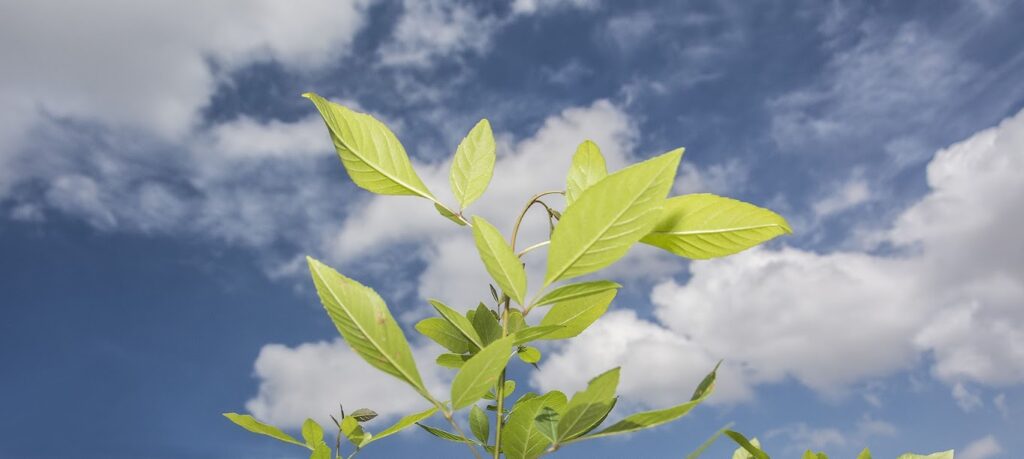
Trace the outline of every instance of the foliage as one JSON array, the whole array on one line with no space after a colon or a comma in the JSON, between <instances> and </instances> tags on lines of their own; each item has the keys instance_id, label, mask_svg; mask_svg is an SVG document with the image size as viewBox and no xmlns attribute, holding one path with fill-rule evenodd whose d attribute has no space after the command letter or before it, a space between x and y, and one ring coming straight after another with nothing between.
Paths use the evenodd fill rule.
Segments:
<instances>
[{"instance_id":1,"label":"foliage","mask_svg":"<svg viewBox=\"0 0 1024 459\"><path fill-rule=\"evenodd\" d=\"M483 303L463 314L436 299L429 302L439 316L421 320L414 329L447 350L435 363L455 371L449 396L440 398L426 389L406 337L382 298L374 290L312 258L307 258L313 281L325 310L349 346L373 367L406 383L429 404L429 408L404 417L375 436L362 426L377 414L364 409L334 418L337 431L333 457L341 457L341 439L347 439L353 456L371 443L414 425L439 438L465 444L475 457L533 459L579 441L630 433L668 423L684 416L713 393L717 365L687 400L673 407L631 414L601 429L616 403L620 369L614 368L593 378L585 389L568 396L562 392L528 393L507 401L516 384L505 376L512 355L531 366L543 359L540 350L530 344L535 341L568 339L579 335L607 311L621 286L608 280L566 281L597 272L621 259L635 243L642 242L685 258L702 259L731 255L791 231L785 219L770 210L708 193L669 197L684 149L676 149L610 173L598 146L589 140L581 144L572 159L564 190L543 191L531 198L516 219L508 240L497 227L478 216L467 217L465 209L483 195L494 175L496 146L489 122L482 119L456 148L449 179L458 210L439 201L417 174L398 138L382 122L313 94L306 94L322 115L345 170L356 185L377 194L415 196L430 201L442 217L471 230L484 269L493 277L491 305ZM322 427L310 419L302 427L302 442L249 416L227 413L227 418L249 430L310 449L312 458L332 458ZM528 209L538 204L546 208L551 238L517 252L517 235ZM542 246L549 246L543 284L529 297L523 255ZM455 413L467 408L471 438L460 426ZM526 318L539 307L548 311L536 326L529 325ZM438 414L452 427L452 432L425 422ZM546 199L562 194L566 206L560 211ZM478 404L489 399L485 410Z\"/></svg>"},{"instance_id":2,"label":"foliage","mask_svg":"<svg viewBox=\"0 0 1024 459\"><path fill-rule=\"evenodd\" d=\"M717 432L709 441L713 441L723 433L740 446L732 454L732 459L770 459L769 455L763 451L760 443L756 438L749 440L741 433L731 430L726 427ZM954 450L949 450L925 455L909 453L903 453L895 459L954 459ZM802 454L802 459L830 459L825 452L815 452L811 450L807 450ZM873 456L868 448L864 448L857 456L856 459L872 459ZM698 457L695 455L689 455L688 459ZM702 445L701 451L707 445Z\"/></svg>"}]
</instances>

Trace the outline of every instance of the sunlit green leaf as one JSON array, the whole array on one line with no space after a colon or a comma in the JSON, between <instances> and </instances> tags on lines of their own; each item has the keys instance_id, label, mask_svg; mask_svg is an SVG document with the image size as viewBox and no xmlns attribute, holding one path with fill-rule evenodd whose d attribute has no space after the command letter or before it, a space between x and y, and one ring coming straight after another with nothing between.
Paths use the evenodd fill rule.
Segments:
<instances>
[{"instance_id":1,"label":"sunlit green leaf","mask_svg":"<svg viewBox=\"0 0 1024 459\"><path fill-rule=\"evenodd\" d=\"M324 441L320 441L312 447L313 450L310 456L310 459L331 459L331 449Z\"/></svg>"},{"instance_id":2,"label":"sunlit green leaf","mask_svg":"<svg viewBox=\"0 0 1024 459\"><path fill-rule=\"evenodd\" d=\"M322 427L315 421L307 418L303 423L301 432L306 445L313 450L317 445L323 441L324 435Z\"/></svg>"},{"instance_id":3,"label":"sunlit green leaf","mask_svg":"<svg viewBox=\"0 0 1024 459\"><path fill-rule=\"evenodd\" d=\"M470 357L469 355L455 354L449 354L442 354L437 357L435 362L440 366L451 368L461 368Z\"/></svg>"},{"instance_id":4,"label":"sunlit green leaf","mask_svg":"<svg viewBox=\"0 0 1024 459\"><path fill-rule=\"evenodd\" d=\"M803 455L803 459L829 459L825 453L821 452L814 452L808 449Z\"/></svg>"},{"instance_id":5,"label":"sunlit green leaf","mask_svg":"<svg viewBox=\"0 0 1024 459\"><path fill-rule=\"evenodd\" d=\"M492 177L496 158L496 148L490 124L487 119L481 119L460 143L454 156L450 174L450 183L454 195L463 209L467 207L484 193Z\"/></svg>"},{"instance_id":6,"label":"sunlit green leaf","mask_svg":"<svg viewBox=\"0 0 1024 459\"><path fill-rule=\"evenodd\" d=\"M757 439L748 440L743 434L732 430L726 430L724 433L740 446L734 453L732 459L771 459L766 453L760 449L761 445Z\"/></svg>"},{"instance_id":7,"label":"sunlit green leaf","mask_svg":"<svg viewBox=\"0 0 1024 459\"><path fill-rule=\"evenodd\" d=\"M422 320L415 325L416 330L448 350L458 354L464 353L470 351L471 345L468 339L457 328L444 318L436 317L430 317Z\"/></svg>"},{"instance_id":8,"label":"sunlit green leaf","mask_svg":"<svg viewBox=\"0 0 1024 459\"><path fill-rule=\"evenodd\" d=\"M566 183L566 204L570 205L577 200L582 192L608 175L605 161L597 145L589 139L579 145L573 157Z\"/></svg>"},{"instance_id":9,"label":"sunlit green leaf","mask_svg":"<svg viewBox=\"0 0 1024 459\"><path fill-rule=\"evenodd\" d=\"M429 302L441 316L454 326L478 349L484 347L480 337L475 330L470 320L439 301L431 299Z\"/></svg>"},{"instance_id":10,"label":"sunlit green leaf","mask_svg":"<svg viewBox=\"0 0 1024 459\"><path fill-rule=\"evenodd\" d=\"M541 321L540 326L562 326L565 328L552 332L542 338L546 340L571 338L577 336L605 313L618 291L613 289L589 296L572 299L560 302L554 305Z\"/></svg>"},{"instance_id":11,"label":"sunlit green leaf","mask_svg":"<svg viewBox=\"0 0 1024 459\"><path fill-rule=\"evenodd\" d=\"M612 264L626 254L630 246L648 234L658 219L665 199L671 187L682 153L682 148L625 168L610 175L583 191L577 200L565 210L551 237L544 285L563 279L567 279L591 273Z\"/></svg>"},{"instance_id":12,"label":"sunlit green leaf","mask_svg":"<svg viewBox=\"0 0 1024 459\"><path fill-rule=\"evenodd\" d=\"M420 423L415 423L417 425L436 437L450 441L460 443L475 444L472 440L466 438L444 430L428 426Z\"/></svg>"},{"instance_id":13,"label":"sunlit green leaf","mask_svg":"<svg viewBox=\"0 0 1024 459\"><path fill-rule=\"evenodd\" d=\"M302 95L311 100L318 109L326 124L342 163L355 184L371 192L388 195L417 195L437 202L434 197L415 172L404 148L392 132L382 123L370 115L353 111L341 105L329 101L313 93L307 93Z\"/></svg>"},{"instance_id":14,"label":"sunlit green leaf","mask_svg":"<svg viewBox=\"0 0 1024 459\"><path fill-rule=\"evenodd\" d=\"M439 214L460 226L466 226L467 222L459 216L440 204L436 203L434 205Z\"/></svg>"},{"instance_id":15,"label":"sunlit green leaf","mask_svg":"<svg viewBox=\"0 0 1024 459\"><path fill-rule=\"evenodd\" d=\"M870 451L869 448L864 448L858 455L856 459L872 459L872 456Z\"/></svg>"},{"instance_id":16,"label":"sunlit green leaf","mask_svg":"<svg viewBox=\"0 0 1024 459\"><path fill-rule=\"evenodd\" d=\"M486 269L497 284L505 293L519 304L523 304L527 286L526 274L522 263L498 229L481 217L473 217L473 234L477 249Z\"/></svg>"},{"instance_id":17,"label":"sunlit green leaf","mask_svg":"<svg viewBox=\"0 0 1024 459\"><path fill-rule=\"evenodd\" d=\"M402 331L379 295L372 289L342 275L333 269L312 258L307 258L316 289L326 310L339 331L351 348L371 365L406 382L427 399L431 399L423 384L412 356L411 350Z\"/></svg>"},{"instance_id":18,"label":"sunlit green leaf","mask_svg":"<svg viewBox=\"0 0 1024 459\"><path fill-rule=\"evenodd\" d=\"M369 435L358 422L354 417L345 417L341 423L341 430L343 435L354 445L360 448L370 441L371 441L371 437Z\"/></svg>"},{"instance_id":19,"label":"sunlit green leaf","mask_svg":"<svg viewBox=\"0 0 1024 459\"><path fill-rule=\"evenodd\" d=\"M486 413L478 405L473 405L469 416L470 428L475 437L484 444L488 443L490 433L489 419Z\"/></svg>"},{"instance_id":20,"label":"sunlit green leaf","mask_svg":"<svg viewBox=\"0 0 1024 459\"><path fill-rule=\"evenodd\" d=\"M616 400L615 393L619 379L620 369L616 367L592 379L588 384L587 388L574 394L570 400L562 416L558 426L558 443L569 440L581 435L596 427L613 408Z\"/></svg>"},{"instance_id":21,"label":"sunlit green leaf","mask_svg":"<svg viewBox=\"0 0 1024 459\"><path fill-rule=\"evenodd\" d=\"M772 211L740 201L711 194L691 194L671 198L666 201L664 209L657 223L641 241L666 250L679 256L696 259L709 259L733 254L757 245L783 234L792 232L785 219Z\"/></svg>"},{"instance_id":22,"label":"sunlit green leaf","mask_svg":"<svg viewBox=\"0 0 1024 459\"><path fill-rule=\"evenodd\" d=\"M516 384L514 380L506 379L504 386L503 393L504 398L506 398L513 394L516 388ZM493 400L497 400L496 395L492 387L483 397L484 399Z\"/></svg>"},{"instance_id":23,"label":"sunlit green leaf","mask_svg":"<svg viewBox=\"0 0 1024 459\"><path fill-rule=\"evenodd\" d=\"M532 364L539 362L542 356L540 350L534 347L530 346L526 346L517 351L518 356L523 362Z\"/></svg>"},{"instance_id":24,"label":"sunlit green leaf","mask_svg":"<svg viewBox=\"0 0 1024 459\"><path fill-rule=\"evenodd\" d=\"M554 391L542 396L535 396L529 398L525 395L517 401L503 429L501 447L507 459L532 459L540 456L551 443L538 429L535 419L543 408L548 407L558 412L564 409L566 402L566 397L562 392Z\"/></svg>"},{"instance_id":25,"label":"sunlit green leaf","mask_svg":"<svg viewBox=\"0 0 1024 459\"><path fill-rule=\"evenodd\" d=\"M235 413L224 413L223 415L231 421L249 431L271 437L284 442L309 448L308 446L285 433L276 427L262 422L254 418L250 415L245 414L243 415Z\"/></svg>"},{"instance_id":26,"label":"sunlit green leaf","mask_svg":"<svg viewBox=\"0 0 1024 459\"><path fill-rule=\"evenodd\" d=\"M356 419L359 423L367 422L377 417L379 415L372 410L365 408L361 408L356 410L349 414L349 417Z\"/></svg>"},{"instance_id":27,"label":"sunlit green leaf","mask_svg":"<svg viewBox=\"0 0 1024 459\"><path fill-rule=\"evenodd\" d=\"M535 418L535 422L537 425L537 430L549 440L552 442L556 441L558 426L560 419L560 414L555 410L549 407L543 407Z\"/></svg>"},{"instance_id":28,"label":"sunlit green leaf","mask_svg":"<svg viewBox=\"0 0 1024 459\"><path fill-rule=\"evenodd\" d=\"M527 328L519 331L512 335L515 338L514 345L522 345L538 339L545 338L549 335L565 328L563 325L546 325L544 326L536 326Z\"/></svg>"},{"instance_id":29,"label":"sunlit green leaf","mask_svg":"<svg viewBox=\"0 0 1024 459\"><path fill-rule=\"evenodd\" d=\"M488 308L481 303L477 309L471 320L474 328L484 345L486 346L500 338L502 334L501 326L498 321Z\"/></svg>"},{"instance_id":30,"label":"sunlit green leaf","mask_svg":"<svg viewBox=\"0 0 1024 459\"><path fill-rule=\"evenodd\" d=\"M522 330L527 328L528 326L523 317L522 313L517 309L513 309L509 312L508 325L508 332L512 334L516 333Z\"/></svg>"},{"instance_id":31,"label":"sunlit green leaf","mask_svg":"<svg viewBox=\"0 0 1024 459\"><path fill-rule=\"evenodd\" d=\"M511 354L513 337L505 337L487 346L467 361L458 372L451 385L451 402L454 410L460 409L468 406L476 402L487 392L488 388L495 385Z\"/></svg>"},{"instance_id":32,"label":"sunlit green leaf","mask_svg":"<svg viewBox=\"0 0 1024 459\"><path fill-rule=\"evenodd\" d=\"M590 281L566 285L555 289L541 297L533 306L536 307L579 298L586 297L610 290L615 290L621 288L620 284L609 281Z\"/></svg>"},{"instance_id":33,"label":"sunlit green leaf","mask_svg":"<svg viewBox=\"0 0 1024 459\"><path fill-rule=\"evenodd\" d=\"M897 459L954 459L954 450L947 450L949 451L940 452L924 455L919 454L905 453L899 456Z\"/></svg>"},{"instance_id":34,"label":"sunlit green leaf","mask_svg":"<svg viewBox=\"0 0 1024 459\"><path fill-rule=\"evenodd\" d=\"M383 431L379 432L376 436L372 437L371 441L376 441L394 434L410 426L430 417L437 412L437 407L431 407L426 410L408 415L402 418L397 422Z\"/></svg>"}]
</instances>

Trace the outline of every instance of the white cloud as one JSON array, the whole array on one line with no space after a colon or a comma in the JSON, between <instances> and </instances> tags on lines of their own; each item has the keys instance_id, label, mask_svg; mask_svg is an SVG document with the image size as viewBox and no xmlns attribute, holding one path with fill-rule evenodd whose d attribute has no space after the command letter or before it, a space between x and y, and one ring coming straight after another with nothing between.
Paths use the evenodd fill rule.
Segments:
<instances>
[{"instance_id":1,"label":"white cloud","mask_svg":"<svg viewBox=\"0 0 1024 459\"><path fill-rule=\"evenodd\" d=\"M260 380L259 393L246 403L246 409L257 418L284 428L299 427L307 417L312 417L323 425L332 425L329 415L336 414L339 402L349 411L363 407L372 409L386 419L428 408L430 404L406 384L373 368L354 352L340 339L329 342L304 343L294 347L277 344L264 345L254 364L255 376ZM428 389L434 393L444 393L447 383L441 369L432 364L420 366L421 376ZM414 349L414 355L422 361L430 361L438 349L429 346Z\"/></svg>"},{"instance_id":2,"label":"white cloud","mask_svg":"<svg viewBox=\"0 0 1024 459\"><path fill-rule=\"evenodd\" d=\"M276 120L260 122L247 117L216 125L206 134L209 138L208 151L224 156L235 158L259 158L290 157L310 155L326 156L333 150L329 142L324 123L318 115L313 115L298 121L289 123Z\"/></svg>"},{"instance_id":3,"label":"white cloud","mask_svg":"<svg viewBox=\"0 0 1024 459\"><path fill-rule=\"evenodd\" d=\"M813 427L803 422L794 423L783 427L766 432L765 437L769 439L776 437L783 437L788 440L784 451L796 455L809 449L817 451L826 450L839 447L848 447L861 448L863 444L868 444L872 438L882 436L891 437L896 435L897 431L896 427L888 422L872 418L864 415L852 428L846 430L833 427Z\"/></svg>"},{"instance_id":4,"label":"white cloud","mask_svg":"<svg viewBox=\"0 0 1024 459\"><path fill-rule=\"evenodd\" d=\"M972 442L956 454L958 459L987 459L995 457L1004 451L1002 447L994 436L991 434Z\"/></svg>"},{"instance_id":5,"label":"white cloud","mask_svg":"<svg viewBox=\"0 0 1024 459\"><path fill-rule=\"evenodd\" d=\"M845 211L864 203L872 199L872 194L868 183L862 177L858 176L852 178L830 193L813 203L812 208L816 217L820 219Z\"/></svg>"},{"instance_id":6,"label":"white cloud","mask_svg":"<svg viewBox=\"0 0 1024 459\"><path fill-rule=\"evenodd\" d=\"M379 52L381 64L392 66L432 67L438 57L452 57L467 53L482 53L490 48L492 34L503 24L499 18L479 11L473 4L469 4L438 0L405 0L403 4L403 12L396 25L391 39Z\"/></svg>"},{"instance_id":7,"label":"white cloud","mask_svg":"<svg viewBox=\"0 0 1024 459\"><path fill-rule=\"evenodd\" d=\"M512 5L513 12L520 14L531 14L559 9L569 7L583 9L593 9L598 8L601 4L601 0L515 0Z\"/></svg>"},{"instance_id":8,"label":"white cloud","mask_svg":"<svg viewBox=\"0 0 1024 459\"><path fill-rule=\"evenodd\" d=\"M983 402L980 396L976 393L971 391L961 382L958 382L953 385L952 391L952 395L961 409L966 412L971 412L983 406Z\"/></svg>"}]
</instances>

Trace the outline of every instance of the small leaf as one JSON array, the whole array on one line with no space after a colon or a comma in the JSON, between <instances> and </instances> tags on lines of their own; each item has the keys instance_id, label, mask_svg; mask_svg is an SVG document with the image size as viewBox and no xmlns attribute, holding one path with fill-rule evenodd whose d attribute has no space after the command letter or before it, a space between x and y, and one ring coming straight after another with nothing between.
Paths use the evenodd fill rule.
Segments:
<instances>
[{"instance_id":1,"label":"small leaf","mask_svg":"<svg viewBox=\"0 0 1024 459\"><path fill-rule=\"evenodd\" d=\"M326 124L343 165L354 183L359 187L378 194L393 195L417 195L437 202L435 198L415 172L404 148L392 132L382 123L370 115L353 111L341 105L329 101L313 93L307 93L302 96L310 99L318 109Z\"/></svg>"},{"instance_id":2,"label":"small leaf","mask_svg":"<svg viewBox=\"0 0 1024 459\"><path fill-rule=\"evenodd\" d=\"M537 348L529 346L525 346L518 350L517 354L520 359L521 360L526 363L534 364L540 361L541 357L541 352Z\"/></svg>"},{"instance_id":3,"label":"small leaf","mask_svg":"<svg viewBox=\"0 0 1024 459\"><path fill-rule=\"evenodd\" d=\"M772 211L740 201L711 194L692 194L674 197L665 201L665 207L656 224L641 242L661 248L679 256L695 259L709 259L733 254L757 245L780 235L792 232L785 219Z\"/></svg>"},{"instance_id":4,"label":"small leaf","mask_svg":"<svg viewBox=\"0 0 1024 459\"><path fill-rule=\"evenodd\" d=\"M536 326L527 328L515 333L513 336L515 340L513 344L517 346L525 344L538 339L544 338L553 333L565 328L563 325L552 325L548 326Z\"/></svg>"},{"instance_id":5,"label":"small leaf","mask_svg":"<svg viewBox=\"0 0 1024 459\"><path fill-rule=\"evenodd\" d=\"M731 430L726 430L724 433L740 446L734 453L732 459L771 459L765 452L760 449L760 443L756 438L752 440L748 440L745 436L738 432Z\"/></svg>"},{"instance_id":6,"label":"small leaf","mask_svg":"<svg viewBox=\"0 0 1024 459\"><path fill-rule=\"evenodd\" d=\"M954 451L952 450L942 452L938 452L926 455L907 453L901 455L896 459L954 459Z\"/></svg>"},{"instance_id":7,"label":"small leaf","mask_svg":"<svg viewBox=\"0 0 1024 459\"><path fill-rule=\"evenodd\" d=\"M535 418L535 422L537 425L537 430L549 440L552 442L556 441L558 424L560 419L560 413L549 407L543 407L540 412Z\"/></svg>"},{"instance_id":8,"label":"small leaf","mask_svg":"<svg viewBox=\"0 0 1024 459\"><path fill-rule=\"evenodd\" d=\"M715 380L717 376L717 372L722 362L721 359L715 366L709 374L704 377L695 390L691 397L691 401L703 398L710 394L710 390L713 389Z\"/></svg>"},{"instance_id":9,"label":"small leaf","mask_svg":"<svg viewBox=\"0 0 1024 459\"><path fill-rule=\"evenodd\" d=\"M562 279L567 279L591 273L612 264L625 255L631 246L649 233L658 220L665 199L672 185L682 153L682 148L627 167L610 175L583 191L577 200L565 210L551 237L544 287Z\"/></svg>"},{"instance_id":10,"label":"small leaf","mask_svg":"<svg viewBox=\"0 0 1024 459\"><path fill-rule=\"evenodd\" d=\"M615 392L619 379L620 369L616 367L592 379L585 390L576 393L570 400L558 425L558 443L572 439L585 433L597 426L611 410L615 403Z\"/></svg>"},{"instance_id":11,"label":"small leaf","mask_svg":"<svg viewBox=\"0 0 1024 459\"><path fill-rule=\"evenodd\" d=\"M507 398L514 392L516 388L516 384L514 380L508 379L505 382L503 392L503 398ZM483 397L485 399L492 400L496 400L496 395L492 387Z\"/></svg>"},{"instance_id":12,"label":"small leaf","mask_svg":"<svg viewBox=\"0 0 1024 459\"><path fill-rule=\"evenodd\" d=\"M544 395L527 398L527 394L520 398L514 406L502 433L501 448L507 459L533 459L539 457L551 443L539 430L535 419L542 409L547 407L558 412L565 408L566 402L566 397L562 392L553 391Z\"/></svg>"},{"instance_id":13,"label":"small leaf","mask_svg":"<svg viewBox=\"0 0 1024 459\"><path fill-rule=\"evenodd\" d=\"M590 140L586 140L578 146L577 150L573 157L566 183L566 204L570 205L579 197L582 192L608 175L606 163L597 145Z\"/></svg>"},{"instance_id":14,"label":"small leaf","mask_svg":"<svg viewBox=\"0 0 1024 459\"><path fill-rule=\"evenodd\" d=\"M513 337L506 337L487 346L467 361L459 371L453 381L451 387L451 401L453 409L457 410L468 406L476 402L487 392L488 388L496 384L500 374L504 369L511 354Z\"/></svg>"},{"instance_id":15,"label":"small leaf","mask_svg":"<svg viewBox=\"0 0 1024 459\"><path fill-rule=\"evenodd\" d=\"M539 299L533 306L536 307L579 298L586 297L610 290L615 290L621 288L621 285L610 281L589 281L566 285L558 288L548 293Z\"/></svg>"},{"instance_id":16,"label":"small leaf","mask_svg":"<svg viewBox=\"0 0 1024 459\"><path fill-rule=\"evenodd\" d=\"M859 454L856 459L872 459L872 456L870 451L869 448L864 448Z\"/></svg>"},{"instance_id":17,"label":"small leaf","mask_svg":"<svg viewBox=\"0 0 1024 459\"><path fill-rule=\"evenodd\" d=\"M501 337L502 333L501 326L495 317L486 306L480 303L472 320L473 328L478 334L485 347Z\"/></svg>"},{"instance_id":18,"label":"small leaf","mask_svg":"<svg viewBox=\"0 0 1024 459\"><path fill-rule=\"evenodd\" d=\"M365 431L355 418L350 416L343 419L341 425L341 433L354 445L361 448L364 444L364 442L369 440L368 434Z\"/></svg>"},{"instance_id":19,"label":"small leaf","mask_svg":"<svg viewBox=\"0 0 1024 459\"><path fill-rule=\"evenodd\" d=\"M359 423L367 422L373 419L379 415L375 412L366 408L360 408L351 413L349 416L355 418Z\"/></svg>"},{"instance_id":20,"label":"small leaf","mask_svg":"<svg viewBox=\"0 0 1024 459\"><path fill-rule=\"evenodd\" d=\"M439 214L460 226L466 226L467 222L459 216L440 204L436 203L434 205Z\"/></svg>"},{"instance_id":21,"label":"small leaf","mask_svg":"<svg viewBox=\"0 0 1024 459\"><path fill-rule=\"evenodd\" d=\"M306 444L310 449L314 449L318 444L323 442L324 435L322 427L315 421L307 418L302 425L302 435Z\"/></svg>"},{"instance_id":22,"label":"small leaf","mask_svg":"<svg viewBox=\"0 0 1024 459\"><path fill-rule=\"evenodd\" d=\"M604 314L617 293L617 290L608 290L591 296L577 298L560 302L554 305L541 321L540 326L563 326L564 328L546 335L542 338L547 340L571 338L577 336Z\"/></svg>"},{"instance_id":23,"label":"small leaf","mask_svg":"<svg viewBox=\"0 0 1024 459\"><path fill-rule=\"evenodd\" d=\"M439 438L454 442L461 443L474 444L473 441L461 436L436 428L419 423L415 424L427 431L429 433Z\"/></svg>"},{"instance_id":24,"label":"small leaf","mask_svg":"<svg viewBox=\"0 0 1024 459\"><path fill-rule=\"evenodd\" d=\"M471 345L468 339L453 325L444 318L436 317L430 317L422 320L415 325L416 330L450 351L459 354L471 351Z\"/></svg>"},{"instance_id":25,"label":"small leaf","mask_svg":"<svg viewBox=\"0 0 1024 459\"><path fill-rule=\"evenodd\" d=\"M441 354L436 359L436 364L443 367L452 368L461 368L470 357L469 355L451 354Z\"/></svg>"},{"instance_id":26,"label":"small leaf","mask_svg":"<svg viewBox=\"0 0 1024 459\"><path fill-rule=\"evenodd\" d=\"M307 258L316 289L328 314L347 343L356 353L373 366L409 384L428 400L432 399L423 384L413 359L411 350L401 329L392 316L383 300L374 290L342 275L333 269L312 258Z\"/></svg>"},{"instance_id":27,"label":"small leaf","mask_svg":"<svg viewBox=\"0 0 1024 459\"><path fill-rule=\"evenodd\" d=\"M474 345L479 349L484 347L480 337L476 332L470 320L460 314L454 310L439 301L431 299L429 302L441 316L454 326Z\"/></svg>"},{"instance_id":28,"label":"small leaf","mask_svg":"<svg viewBox=\"0 0 1024 459\"><path fill-rule=\"evenodd\" d=\"M470 412L469 418L471 430L478 440L486 445L489 440L489 419L486 413L478 405L473 405Z\"/></svg>"},{"instance_id":29,"label":"small leaf","mask_svg":"<svg viewBox=\"0 0 1024 459\"><path fill-rule=\"evenodd\" d=\"M487 119L481 119L460 143L454 156L450 174L450 184L454 195L463 209L471 203L483 195L492 177L496 158L496 147L491 128Z\"/></svg>"},{"instance_id":30,"label":"small leaf","mask_svg":"<svg viewBox=\"0 0 1024 459\"><path fill-rule=\"evenodd\" d=\"M243 415L235 413L224 413L223 415L236 424L251 432L268 436L284 442L305 447L309 446L285 433L276 427L262 422L247 414Z\"/></svg>"},{"instance_id":31,"label":"small leaf","mask_svg":"<svg viewBox=\"0 0 1024 459\"><path fill-rule=\"evenodd\" d=\"M513 334L527 328L528 326L523 317L522 313L517 309L513 309L509 312L508 325L508 333Z\"/></svg>"},{"instance_id":32,"label":"small leaf","mask_svg":"<svg viewBox=\"0 0 1024 459\"><path fill-rule=\"evenodd\" d=\"M310 459L331 459L331 448L323 441L319 441L316 445L312 447L313 450L310 456Z\"/></svg>"},{"instance_id":33,"label":"small leaf","mask_svg":"<svg viewBox=\"0 0 1024 459\"><path fill-rule=\"evenodd\" d=\"M498 229L481 217L473 216L473 232L475 244L486 269L502 290L520 305L524 304L524 298L527 286L526 274L522 263Z\"/></svg>"},{"instance_id":34,"label":"small leaf","mask_svg":"<svg viewBox=\"0 0 1024 459\"><path fill-rule=\"evenodd\" d=\"M438 409L435 407L431 407L424 411L408 415L402 418L393 425L382 431L372 438L371 441L376 441L394 434L435 414Z\"/></svg>"}]
</instances>

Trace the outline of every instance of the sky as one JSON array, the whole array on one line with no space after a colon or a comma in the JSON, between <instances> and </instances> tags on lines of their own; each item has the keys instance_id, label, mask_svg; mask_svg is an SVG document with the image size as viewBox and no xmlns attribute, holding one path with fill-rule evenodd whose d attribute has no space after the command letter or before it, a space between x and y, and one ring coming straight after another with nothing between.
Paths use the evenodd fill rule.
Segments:
<instances>
[{"instance_id":1,"label":"sky","mask_svg":"<svg viewBox=\"0 0 1024 459\"><path fill-rule=\"evenodd\" d=\"M612 170L681 146L687 149L672 194L711 192L769 207L787 218L795 233L733 257L692 263L648 247L637 247L602 275L625 285L609 312L576 340L546 344L538 370L518 364L510 369L519 391L580 390L592 376L621 365L620 400L611 418L684 401L717 360L724 360L714 397L681 421L628 437L584 442L554 457L682 458L728 421L782 458L813 448L848 458L867 445L880 457L956 448L958 459L1008 459L1024 445L1024 243L1019 236L1024 215L1024 3L1005 0L845 2L521 0L488 2L328 0L226 2L0 1L0 458L302 458L303 450L250 434L221 418L221 412L248 412L293 432L307 416L326 422L336 406L373 408L382 416L366 426L371 432L427 405L407 386L370 368L341 341L315 296L303 258L310 254L380 292L406 331L428 388L442 394L453 374L430 363L439 349L411 328L430 313L427 297L465 309L490 296L470 234L438 216L426 200L373 195L353 185L339 163L322 122L302 93L310 90L379 118L397 133L429 188L449 203L448 170L456 145L479 119L489 118L499 144L495 178L472 210L508 232L516 210L536 191L561 187L573 150L585 138L599 144ZM416 430L369 446L360 457L461 457L466 451ZM528 217L522 240L542 241L547 222ZM733 446L719 440L704 457L730 457ZM532 286L543 272L539 257L526 260Z\"/></svg>"}]
</instances>

